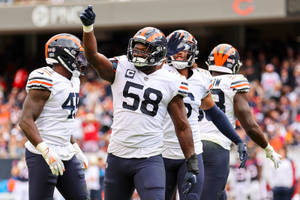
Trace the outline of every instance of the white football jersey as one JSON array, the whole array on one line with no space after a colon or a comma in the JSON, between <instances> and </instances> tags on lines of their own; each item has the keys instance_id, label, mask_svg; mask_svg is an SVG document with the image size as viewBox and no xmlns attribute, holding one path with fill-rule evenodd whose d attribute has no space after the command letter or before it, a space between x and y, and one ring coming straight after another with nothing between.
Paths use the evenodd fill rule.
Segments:
<instances>
[{"instance_id":1,"label":"white football jersey","mask_svg":"<svg viewBox=\"0 0 300 200\"><path fill-rule=\"evenodd\" d=\"M187 116L190 125L192 130L195 149L195 153L198 154L202 153L202 145L198 121L199 112L199 108L201 105L201 100L209 94L210 87L212 87L212 78L209 72L203 69L198 68L193 70L192 68L193 72L192 76L187 79L188 84L189 88L188 96L184 98L184 103L186 108ZM163 124L164 130L164 142L163 157L171 159L185 159L184 155L180 147L180 145L175 132L175 128L169 115L167 115ZM179 74L179 72L175 68L170 66L166 66L166 69L173 71Z\"/></svg>"},{"instance_id":2,"label":"white football jersey","mask_svg":"<svg viewBox=\"0 0 300 200\"><path fill-rule=\"evenodd\" d=\"M185 77L179 75L162 68L148 75L137 69L132 63L128 61L127 56L115 57L112 62L116 70L115 79L112 85L113 101L114 110L113 115L112 133L108 150L108 152L120 157L127 158L143 158L158 155L162 153L163 141L163 125L167 112L167 106L174 96L179 95L185 96L188 92L188 86Z\"/></svg>"},{"instance_id":3,"label":"white football jersey","mask_svg":"<svg viewBox=\"0 0 300 200\"><path fill-rule=\"evenodd\" d=\"M69 160L74 154L74 150L70 142L70 138L76 122L75 123L74 117L78 108L79 98L80 82L79 78L73 76L70 80L56 72L51 67L44 67L35 70L29 75L26 87L27 92L32 89L42 89L49 90L51 93L49 98L45 104L43 109L40 115L35 122L39 132L44 142L56 149L55 152L59 154L63 160ZM29 151L40 154L32 144L28 141L25 145Z\"/></svg>"},{"instance_id":4,"label":"white football jersey","mask_svg":"<svg viewBox=\"0 0 300 200\"><path fill-rule=\"evenodd\" d=\"M251 89L248 81L243 75L239 74L231 75L221 75L213 77L213 85L211 89L212 96L216 104L226 115L234 128L236 124L236 117L234 114L234 97L237 92L247 92ZM212 121L207 120L204 112L200 110L199 123L201 135L202 140L206 140L214 142L220 145L225 149L230 150L231 141L219 131Z\"/></svg>"}]
</instances>

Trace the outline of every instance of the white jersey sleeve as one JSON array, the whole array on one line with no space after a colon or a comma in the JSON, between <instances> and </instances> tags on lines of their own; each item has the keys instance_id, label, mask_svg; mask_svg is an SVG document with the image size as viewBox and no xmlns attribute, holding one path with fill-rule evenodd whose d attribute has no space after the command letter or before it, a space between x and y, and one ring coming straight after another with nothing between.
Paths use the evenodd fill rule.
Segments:
<instances>
[{"instance_id":1,"label":"white jersey sleeve","mask_svg":"<svg viewBox=\"0 0 300 200\"><path fill-rule=\"evenodd\" d=\"M45 67L34 70L30 73L28 79L26 86L26 90L27 92L31 89L42 89L52 91L53 85L53 73Z\"/></svg>"},{"instance_id":2,"label":"white jersey sleeve","mask_svg":"<svg viewBox=\"0 0 300 200\"><path fill-rule=\"evenodd\" d=\"M162 128L164 119L167 114L167 108L170 101L177 95L187 95L188 91L188 86L185 78L169 71L163 68L156 71L148 75L137 69L132 63L128 61L127 56L115 57L117 64L115 68L116 72L114 82L112 83L113 105L114 108L113 115L112 133L108 150L108 152L120 157L127 158L139 158L152 156L161 154L163 145L163 132Z\"/></svg>"},{"instance_id":3,"label":"white jersey sleeve","mask_svg":"<svg viewBox=\"0 0 300 200\"><path fill-rule=\"evenodd\" d=\"M241 92L248 92L250 89L250 85L247 79L243 75L237 74L239 75L221 75L213 77L213 85L210 90L213 98L217 106L224 112L234 128L236 125L236 117L234 114L234 97L236 93ZM211 141L216 143L220 145L224 148L230 150L231 141L219 131L212 121L209 121L206 117L204 112L200 109L199 118L199 123L201 135L201 139Z\"/></svg>"}]
</instances>

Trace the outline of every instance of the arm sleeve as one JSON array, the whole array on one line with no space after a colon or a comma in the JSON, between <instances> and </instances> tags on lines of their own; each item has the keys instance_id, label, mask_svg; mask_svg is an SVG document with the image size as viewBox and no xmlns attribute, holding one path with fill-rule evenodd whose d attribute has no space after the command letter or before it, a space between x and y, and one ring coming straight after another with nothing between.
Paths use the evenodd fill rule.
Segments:
<instances>
[{"instance_id":1,"label":"arm sleeve","mask_svg":"<svg viewBox=\"0 0 300 200\"><path fill-rule=\"evenodd\" d=\"M234 129L226 116L215 104L213 107L205 111L206 114L214 124L222 133L224 135L237 145L239 143L243 141L241 139Z\"/></svg>"}]
</instances>

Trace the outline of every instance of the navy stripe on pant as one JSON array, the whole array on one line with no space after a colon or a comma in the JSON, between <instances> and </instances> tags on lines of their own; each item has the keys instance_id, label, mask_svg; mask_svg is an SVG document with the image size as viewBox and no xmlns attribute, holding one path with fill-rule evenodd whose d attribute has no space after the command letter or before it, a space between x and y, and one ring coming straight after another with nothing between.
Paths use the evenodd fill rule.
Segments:
<instances>
[{"instance_id":1,"label":"navy stripe on pant","mask_svg":"<svg viewBox=\"0 0 300 200\"><path fill-rule=\"evenodd\" d=\"M141 200L164 200L165 184L165 173L163 161L161 155L151 157L147 158L130 158L130 159L118 157L112 154L108 154L107 161L107 166L105 174L104 183L104 188L105 200L128 200L130 199L135 188L136 188Z\"/></svg>"},{"instance_id":2,"label":"navy stripe on pant","mask_svg":"<svg viewBox=\"0 0 300 200\"><path fill-rule=\"evenodd\" d=\"M32 153L26 149L25 155L28 168L29 176L29 200L53 200L54 187L56 187L65 199L72 200L88 200L88 195L87 190L84 173L81 167L80 163L74 155L71 160L67 161L63 161L65 167L65 171L63 176L56 176L52 174L50 169L48 165L42 156L42 155Z\"/></svg>"},{"instance_id":3,"label":"navy stripe on pant","mask_svg":"<svg viewBox=\"0 0 300 200\"><path fill-rule=\"evenodd\" d=\"M204 182L202 194L201 199L204 200L227 200L225 189L226 184L229 173L229 151L225 149L219 145L213 142L203 140L203 152L204 174Z\"/></svg>"},{"instance_id":4,"label":"navy stripe on pant","mask_svg":"<svg viewBox=\"0 0 300 200\"><path fill-rule=\"evenodd\" d=\"M176 186L177 186L179 193L180 199L199 200L200 198L203 186L204 178L204 169L202 157L202 154L198 154L200 155L197 155L198 159L199 173L197 176L197 184L194 185L191 191L188 196L188 197L182 193L182 186L185 174L186 174L186 164L185 159L172 159L164 158L163 157L165 166L166 174L166 185L165 200L173 200L176 193Z\"/></svg>"}]
</instances>

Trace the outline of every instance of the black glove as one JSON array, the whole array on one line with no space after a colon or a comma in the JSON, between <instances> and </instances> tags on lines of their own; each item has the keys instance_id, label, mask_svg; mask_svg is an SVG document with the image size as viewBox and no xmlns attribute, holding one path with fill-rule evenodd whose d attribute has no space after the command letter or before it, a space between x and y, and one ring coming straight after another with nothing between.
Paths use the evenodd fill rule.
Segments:
<instances>
[{"instance_id":1,"label":"black glove","mask_svg":"<svg viewBox=\"0 0 300 200\"><path fill-rule=\"evenodd\" d=\"M83 25L85 26L89 26L93 24L94 24L96 15L93 10L93 8L90 4L86 9L85 8L81 14L80 13L80 18Z\"/></svg>"},{"instance_id":2,"label":"black glove","mask_svg":"<svg viewBox=\"0 0 300 200\"><path fill-rule=\"evenodd\" d=\"M174 33L168 41L167 46L167 57L173 56L174 55L183 50L184 50L185 47L184 46L179 48L178 47L181 42L182 41L184 37L180 37L180 34L178 33Z\"/></svg>"},{"instance_id":3,"label":"black glove","mask_svg":"<svg viewBox=\"0 0 300 200\"><path fill-rule=\"evenodd\" d=\"M248 158L248 154L247 147L246 143L242 142L241 142L239 143L238 144L238 148L239 158L241 162L241 163L239 167L240 168L244 168L247 160Z\"/></svg>"},{"instance_id":4,"label":"black glove","mask_svg":"<svg viewBox=\"0 0 300 200\"><path fill-rule=\"evenodd\" d=\"M183 194L188 194L192 188L197 182L197 175L199 172L198 159L196 154L193 154L186 162L187 173L185 174L184 181L182 187Z\"/></svg>"}]
</instances>

